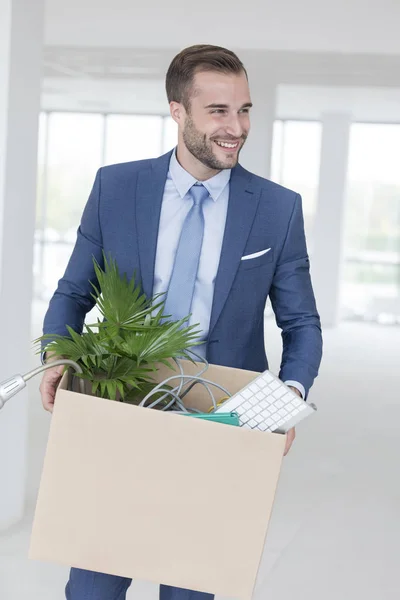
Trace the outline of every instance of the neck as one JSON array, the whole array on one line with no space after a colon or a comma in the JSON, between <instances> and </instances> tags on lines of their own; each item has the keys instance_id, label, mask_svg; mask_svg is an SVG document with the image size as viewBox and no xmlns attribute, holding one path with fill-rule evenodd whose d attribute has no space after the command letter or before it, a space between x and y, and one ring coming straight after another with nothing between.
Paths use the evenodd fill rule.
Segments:
<instances>
[{"instance_id":1,"label":"neck","mask_svg":"<svg viewBox=\"0 0 400 600\"><path fill-rule=\"evenodd\" d=\"M193 154L189 152L184 143L178 142L176 154L179 164L189 173L195 178L199 181L205 181L211 178L221 171L219 170L211 169L198 160Z\"/></svg>"}]
</instances>

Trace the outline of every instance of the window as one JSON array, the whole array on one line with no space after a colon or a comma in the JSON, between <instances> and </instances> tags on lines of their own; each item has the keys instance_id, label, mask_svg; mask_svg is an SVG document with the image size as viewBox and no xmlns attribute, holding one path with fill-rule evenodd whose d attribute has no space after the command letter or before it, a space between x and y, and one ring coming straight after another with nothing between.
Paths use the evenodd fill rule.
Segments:
<instances>
[{"instance_id":1,"label":"window","mask_svg":"<svg viewBox=\"0 0 400 600\"><path fill-rule=\"evenodd\" d=\"M94 181L97 170L103 165L155 157L173 148L177 142L177 126L171 118L154 115L105 115L97 113L74 113L50 112L40 114L39 135L37 207L34 268L35 296L47 301L53 293L71 255L82 213Z\"/></svg>"},{"instance_id":2,"label":"window","mask_svg":"<svg viewBox=\"0 0 400 600\"><path fill-rule=\"evenodd\" d=\"M117 115L109 115L106 119L106 125L105 164L109 164L152 158L159 156L162 152L161 144L162 140L163 118L159 116Z\"/></svg>"},{"instance_id":3,"label":"window","mask_svg":"<svg viewBox=\"0 0 400 600\"><path fill-rule=\"evenodd\" d=\"M400 171L399 167L400 145L400 125L356 123L352 126L350 139L345 234L345 265L342 298L343 311L346 316L392 322L400 319Z\"/></svg>"},{"instance_id":4,"label":"window","mask_svg":"<svg viewBox=\"0 0 400 600\"><path fill-rule=\"evenodd\" d=\"M321 126L320 122L298 121L276 121L274 125L271 170L271 179L276 182L301 194L302 198L306 233L310 245L312 241L312 232L317 200L319 177L321 138Z\"/></svg>"},{"instance_id":5,"label":"window","mask_svg":"<svg viewBox=\"0 0 400 600\"><path fill-rule=\"evenodd\" d=\"M165 121L163 144L163 153L167 152L174 148L177 144L178 138L178 127L174 120L170 117L166 117L164 123Z\"/></svg>"},{"instance_id":6,"label":"window","mask_svg":"<svg viewBox=\"0 0 400 600\"><path fill-rule=\"evenodd\" d=\"M34 247L33 272L33 292L36 297L41 295L42 276L44 265L44 235L46 215L45 216L46 184L46 178L47 172L46 163L48 136L48 115L45 113L41 113L39 119L38 146L37 194L36 211L36 221Z\"/></svg>"},{"instance_id":7,"label":"window","mask_svg":"<svg viewBox=\"0 0 400 600\"><path fill-rule=\"evenodd\" d=\"M103 130L102 116L95 114L65 113L52 113L41 116L40 124L39 141L38 217L35 237L37 242L35 284L35 292L44 299L49 297L56 287L58 279L63 273L72 249L83 208L93 183L96 172L100 165Z\"/></svg>"}]
</instances>

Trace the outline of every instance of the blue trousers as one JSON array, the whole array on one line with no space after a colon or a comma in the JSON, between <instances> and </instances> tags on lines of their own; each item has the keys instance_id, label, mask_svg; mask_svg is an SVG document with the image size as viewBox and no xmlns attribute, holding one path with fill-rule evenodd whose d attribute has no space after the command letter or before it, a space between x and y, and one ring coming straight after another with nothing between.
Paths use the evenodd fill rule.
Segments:
<instances>
[{"instance_id":1,"label":"blue trousers","mask_svg":"<svg viewBox=\"0 0 400 600\"><path fill-rule=\"evenodd\" d=\"M70 577L65 590L67 600L125 600L127 591L131 584L132 580L127 578L84 570L75 568L71 568ZM162 600L214 600L214 595L210 594L161 585L159 599Z\"/></svg>"}]
</instances>

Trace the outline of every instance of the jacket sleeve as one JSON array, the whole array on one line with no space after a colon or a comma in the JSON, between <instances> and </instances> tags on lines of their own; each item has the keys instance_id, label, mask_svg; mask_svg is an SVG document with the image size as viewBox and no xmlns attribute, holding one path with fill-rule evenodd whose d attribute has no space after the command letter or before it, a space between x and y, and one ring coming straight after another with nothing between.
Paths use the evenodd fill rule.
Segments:
<instances>
[{"instance_id":1,"label":"jacket sleeve","mask_svg":"<svg viewBox=\"0 0 400 600\"><path fill-rule=\"evenodd\" d=\"M270 292L270 297L277 324L282 330L283 351L279 378L284 381L291 380L299 382L305 387L306 397L317 375L322 356L322 339L320 319L317 310L310 274L310 268L305 237L301 197L297 195L294 204L285 240L279 257Z\"/></svg>"},{"instance_id":2,"label":"jacket sleeve","mask_svg":"<svg viewBox=\"0 0 400 600\"><path fill-rule=\"evenodd\" d=\"M43 334L57 334L64 335L68 333L66 327L67 325L81 334L86 314L94 307L95 300L92 296L94 291L90 281L97 283L93 263L93 256L102 267L103 265L103 247L99 212L100 208L101 184L101 168L96 175L95 181L87 203L84 210L78 230L76 243L66 269L50 302L44 321ZM42 347L50 343L46 342Z\"/></svg>"}]
</instances>

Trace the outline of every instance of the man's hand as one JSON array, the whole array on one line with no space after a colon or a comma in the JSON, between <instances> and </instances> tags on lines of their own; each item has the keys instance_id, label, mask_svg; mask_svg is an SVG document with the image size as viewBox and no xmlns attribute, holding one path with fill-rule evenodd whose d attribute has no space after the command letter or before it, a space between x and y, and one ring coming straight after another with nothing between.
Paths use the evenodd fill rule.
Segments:
<instances>
[{"instance_id":1,"label":"man's hand","mask_svg":"<svg viewBox=\"0 0 400 600\"><path fill-rule=\"evenodd\" d=\"M286 435L287 435L286 443L284 452L284 456L286 456L289 451L294 440L296 435L295 428L293 428L289 430Z\"/></svg>"},{"instance_id":2,"label":"man's hand","mask_svg":"<svg viewBox=\"0 0 400 600\"><path fill-rule=\"evenodd\" d=\"M50 412L53 412L56 390L64 369L64 365L58 365L45 371L42 380L40 387L42 402L44 409ZM56 356L52 359L55 360Z\"/></svg>"},{"instance_id":3,"label":"man's hand","mask_svg":"<svg viewBox=\"0 0 400 600\"><path fill-rule=\"evenodd\" d=\"M291 428L287 433L286 446L285 445L284 456L286 456L287 455L289 451L296 436L295 428ZM302 398L302 396L299 390L293 386L289 386L296 394Z\"/></svg>"}]
</instances>

